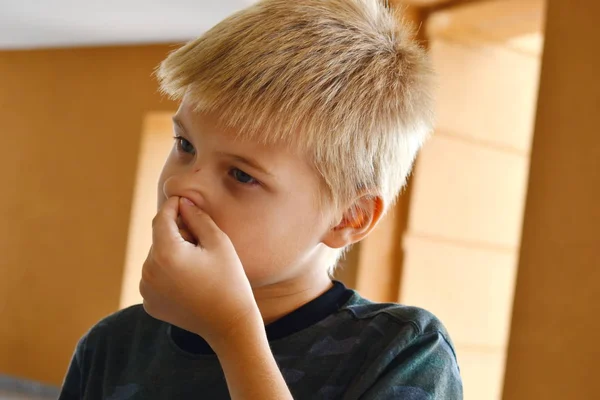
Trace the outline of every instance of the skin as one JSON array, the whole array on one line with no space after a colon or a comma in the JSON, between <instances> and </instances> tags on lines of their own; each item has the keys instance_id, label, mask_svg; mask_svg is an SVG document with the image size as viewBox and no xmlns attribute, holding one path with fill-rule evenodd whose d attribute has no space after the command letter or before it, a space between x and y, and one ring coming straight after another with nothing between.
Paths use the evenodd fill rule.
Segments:
<instances>
[{"instance_id":1,"label":"skin","mask_svg":"<svg viewBox=\"0 0 600 400\"><path fill-rule=\"evenodd\" d=\"M218 125L217 116L195 112L185 97L174 119L175 144L166 162L158 183L158 212L153 221L153 244L143 268L140 288L146 311L154 317L196 333L206 339L220 359L232 399L292 399L271 353L263 326L283 316L327 291L332 284L327 272L330 261L336 250L361 240L371 231L379 219L384 206L380 197L364 195L356 198L343 209L317 205L321 180L306 158L280 145L267 145L235 140L235 130Z\"/></svg>"}]
</instances>

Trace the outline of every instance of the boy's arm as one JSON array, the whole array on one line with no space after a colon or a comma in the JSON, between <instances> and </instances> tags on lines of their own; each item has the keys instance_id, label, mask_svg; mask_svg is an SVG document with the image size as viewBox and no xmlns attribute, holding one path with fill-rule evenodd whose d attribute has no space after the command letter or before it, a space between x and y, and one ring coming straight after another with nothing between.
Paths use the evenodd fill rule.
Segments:
<instances>
[{"instance_id":1,"label":"boy's arm","mask_svg":"<svg viewBox=\"0 0 600 400\"><path fill-rule=\"evenodd\" d=\"M356 396L362 400L381 400L407 398L418 400L463 400L463 394L462 383L459 370L453 349L440 332L433 332L418 336L387 365L378 375L374 383L366 391Z\"/></svg>"},{"instance_id":2,"label":"boy's arm","mask_svg":"<svg viewBox=\"0 0 600 400\"><path fill-rule=\"evenodd\" d=\"M259 314L247 326L237 328L231 338L210 343L218 358L224 373L231 398L235 400L246 399L284 400L293 398L272 354L266 335L262 319Z\"/></svg>"}]
</instances>

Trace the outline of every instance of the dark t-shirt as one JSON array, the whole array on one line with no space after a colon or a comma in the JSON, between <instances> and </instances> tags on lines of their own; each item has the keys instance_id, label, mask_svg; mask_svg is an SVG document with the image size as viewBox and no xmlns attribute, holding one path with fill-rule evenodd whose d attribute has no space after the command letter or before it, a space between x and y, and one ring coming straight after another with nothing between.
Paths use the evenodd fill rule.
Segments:
<instances>
[{"instance_id":1,"label":"dark t-shirt","mask_svg":"<svg viewBox=\"0 0 600 400\"><path fill-rule=\"evenodd\" d=\"M433 315L422 309L394 304L373 303L335 281L334 286L324 294L282 318L266 326L266 330L271 349L294 399L352 399L455 400L462 399L462 385L453 346L444 327ZM118 312L100 321L79 341L65 379L59 400L86 399L131 400L176 399L229 399L227 385L217 357L207 343L199 336L150 317L140 304Z\"/></svg>"}]
</instances>

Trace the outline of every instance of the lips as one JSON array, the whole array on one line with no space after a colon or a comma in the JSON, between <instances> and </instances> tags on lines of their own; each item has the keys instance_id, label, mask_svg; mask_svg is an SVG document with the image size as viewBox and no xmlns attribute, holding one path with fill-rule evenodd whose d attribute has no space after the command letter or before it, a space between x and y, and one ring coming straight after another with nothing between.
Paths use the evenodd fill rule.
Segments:
<instances>
[{"instance_id":1,"label":"lips","mask_svg":"<svg viewBox=\"0 0 600 400\"><path fill-rule=\"evenodd\" d=\"M186 225L182 220L180 214L177 218L176 223L179 229L179 233L180 233L184 240L195 245L198 245L198 242L194 236Z\"/></svg>"}]
</instances>

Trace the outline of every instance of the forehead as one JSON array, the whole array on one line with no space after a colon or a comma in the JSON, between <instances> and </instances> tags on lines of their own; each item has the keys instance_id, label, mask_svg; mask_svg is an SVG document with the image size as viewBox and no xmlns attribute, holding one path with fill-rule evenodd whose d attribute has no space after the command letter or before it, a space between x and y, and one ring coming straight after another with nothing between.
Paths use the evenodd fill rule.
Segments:
<instances>
[{"instance_id":1,"label":"forehead","mask_svg":"<svg viewBox=\"0 0 600 400\"><path fill-rule=\"evenodd\" d=\"M316 172L307 154L293 149L289 146L282 142L276 143L262 143L260 136L246 137L244 133L233 127L228 126L220 121L218 113L197 112L192 105L185 97L174 117L174 122L189 135L193 138L200 140L206 145L210 144L214 151L229 153L241 156L249 156L268 165L269 169L276 168L283 170L289 170L302 171L304 175L317 176Z\"/></svg>"}]
</instances>

